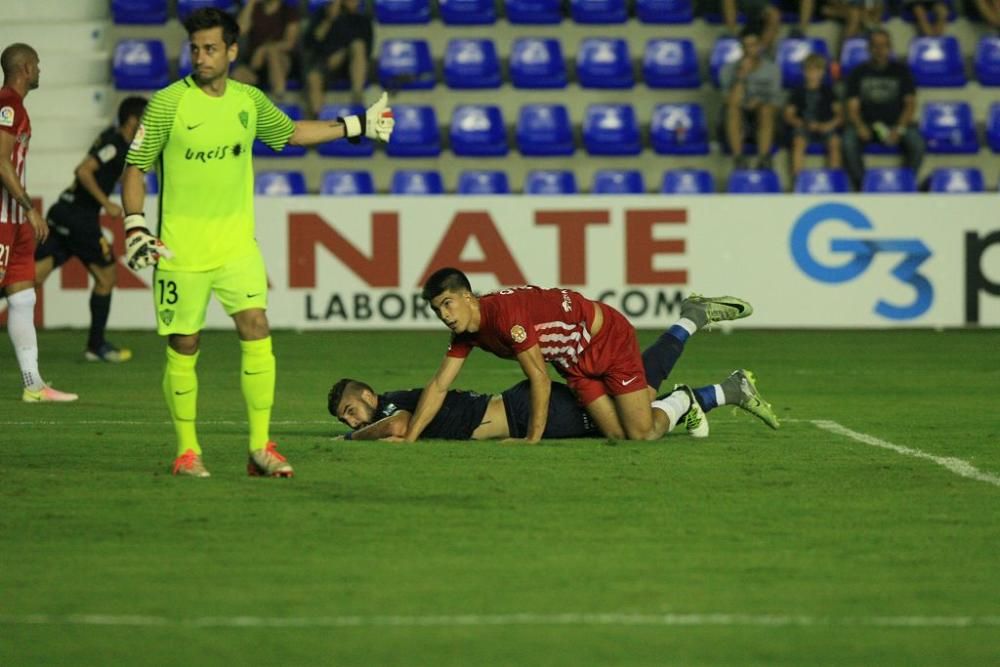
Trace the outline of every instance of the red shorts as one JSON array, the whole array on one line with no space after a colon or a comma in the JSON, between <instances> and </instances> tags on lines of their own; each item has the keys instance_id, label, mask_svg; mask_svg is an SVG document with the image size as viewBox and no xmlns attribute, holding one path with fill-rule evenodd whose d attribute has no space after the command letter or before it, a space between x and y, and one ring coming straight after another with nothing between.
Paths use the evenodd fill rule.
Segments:
<instances>
[{"instance_id":1,"label":"red shorts","mask_svg":"<svg viewBox=\"0 0 1000 667\"><path fill-rule=\"evenodd\" d=\"M34 282L35 276L35 241L34 230L30 223L15 224L7 222L0 222L0 288L19 282Z\"/></svg>"},{"instance_id":2,"label":"red shorts","mask_svg":"<svg viewBox=\"0 0 1000 667\"><path fill-rule=\"evenodd\" d=\"M561 369L561 373L577 397L580 404L585 406L604 395L616 396L646 389L647 385L642 356L634 327L618 310L604 304L599 304L604 318L602 327L573 368Z\"/></svg>"}]
</instances>

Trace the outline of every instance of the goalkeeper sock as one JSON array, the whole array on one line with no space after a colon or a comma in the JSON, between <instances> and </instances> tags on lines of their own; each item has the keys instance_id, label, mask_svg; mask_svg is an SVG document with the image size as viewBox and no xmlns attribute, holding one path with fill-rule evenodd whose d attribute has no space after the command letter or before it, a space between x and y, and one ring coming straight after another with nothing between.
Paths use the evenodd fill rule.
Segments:
<instances>
[{"instance_id":1,"label":"goalkeeper sock","mask_svg":"<svg viewBox=\"0 0 1000 667\"><path fill-rule=\"evenodd\" d=\"M276 363L272 351L272 339L269 337L259 340L239 342L242 350L241 367L241 388L247 407L250 435L249 446L250 452L263 449L269 441L269 429L271 410L273 405L276 375Z\"/></svg>"},{"instance_id":2,"label":"goalkeeper sock","mask_svg":"<svg viewBox=\"0 0 1000 667\"><path fill-rule=\"evenodd\" d=\"M8 303L8 331L20 367L24 387L33 391L38 391L44 387L44 383L39 373L37 336L34 321L34 313L36 301L36 294L34 288L19 291L7 297Z\"/></svg>"},{"instance_id":3,"label":"goalkeeper sock","mask_svg":"<svg viewBox=\"0 0 1000 667\"><path fill-rule=\"evenodd\" d=\"M657 392L662 382L667 378L683 352L686 337L680 338L673 330L680 327L674 325L665 333L661 335L655 343L642 352L642 356L647 384Z\"/></svg>"},{"instance_id":4,"label":"goalkeeper sock","mask_svg":"<svg viewBox=\"0 0 1000 667\"><path fill-rule=\"evenodd\" d=\"M166 354L167 361L163 381L163 390L174 425L177 438L177 450L179 455L190 449L200 456L202 452L196 435L196 425L198 382L195 370L199 354L183 355L168 346Z\"/></svg>"}]
</instances>

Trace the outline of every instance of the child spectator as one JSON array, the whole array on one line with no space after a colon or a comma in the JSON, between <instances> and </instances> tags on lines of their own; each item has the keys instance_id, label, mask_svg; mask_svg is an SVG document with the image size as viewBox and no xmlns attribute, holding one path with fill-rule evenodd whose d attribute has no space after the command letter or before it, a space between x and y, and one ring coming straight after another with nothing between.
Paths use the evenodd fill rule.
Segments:
<instances>
[{"instance_id":1,"label":"child spectator","mask_svg":"<svg viewBox=\"0 0 1000 667\"><path fill-rule=\"evenodd\" d=\"M826 59L821 55L815 53L808 56L803 63L804 84L792 91L784 111L784 121L792 132L790 159L793 180L803 168L806 150L810 143L823 143L827 153L827 166L832 169L841 167L841 141L837 132L843 121L842 109L829 84L824 81L827 65Z\"/></svg>"}]
</instances>

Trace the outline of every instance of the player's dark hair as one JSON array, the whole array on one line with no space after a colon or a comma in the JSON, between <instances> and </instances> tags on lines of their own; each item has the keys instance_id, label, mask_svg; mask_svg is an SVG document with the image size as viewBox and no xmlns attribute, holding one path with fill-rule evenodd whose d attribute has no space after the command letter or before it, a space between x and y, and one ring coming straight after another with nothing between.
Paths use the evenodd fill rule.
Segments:
<instances>
[{"instance_id":1,"label":"player's dark hair","mask_svg":"<svg viewBox=\"0 0 1000 667\"><path fill-rule=\"evenodd\" d=\"M129 96L122 101L119 105L117 115L119 127L125 124L128 119L132 117L141 118L147 104L147 100L140 96Z\"/></svg>"},{"instance_id":2,"label":"player's dark hair","mask_svg":"<svg viewBox=\"0 0 1000 667\"><path fill-rule=\"evenodd\" d=\"M24 43L13 43L4 48L0 56L0 68L5 78L9 77L14 73L14 69L23 64L26 58L33 57L38 58L37 51L32 47Z\"/></svg>"},{"instance_id":3,"label":"player's dark hair","mask_svg":"<svg viewBox=\"0 0 1000 667\"><path fill-rule=\"evenodd\" d=\"M194 11L183 23L190 39L195 32L220 27L222 31L223 40L227 48L236 43L239 36L239 26L237 22L230 14L215 8L204 8Z\"/></svg>"},{"instance_id":4,"label":"player's dark hair","mask_svg":"<svg viewBox=\"0 0 1000 667\"><path fill-rule=\"evenodd\" d=\"M342 378L335 383L331 388L328 395L328 410L331 415L338 418L337 410L343 398L345 393L353 394L367 390L375 394L374 389L366 383L349 378Z\"/></svg>"},{"instance_id":5,"label":"player's dark hair","mask_svg":"<svg viewBox=\"0 0 1000 667\"><path fill-rule=\"evenodd\" d=\"M428 278L423 287L422 293L422 298L428 302L446 291L464 291L472 292L471 284L465 274L459 270L451 267L446 267L435 272Z\"/></svg>"}]
</instances>

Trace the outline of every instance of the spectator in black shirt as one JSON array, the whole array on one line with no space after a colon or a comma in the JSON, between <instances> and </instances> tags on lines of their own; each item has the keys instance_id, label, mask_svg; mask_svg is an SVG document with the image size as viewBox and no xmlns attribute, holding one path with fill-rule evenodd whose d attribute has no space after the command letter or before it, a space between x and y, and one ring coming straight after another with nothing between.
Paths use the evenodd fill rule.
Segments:
<instances>
[{"instance_id":1,"label":"spectator in black shirt","mask_svg":"<svg viewBox=\"0 0 1000 667\"><path fill-rule=\"evenodd\" d=\"M848 78L846 89L848 122L843 137L844 159L848 173L856 187L860 187L864 173L862 153L865 144L874 141L887 146L900 148L904 156L904 165L917 173L922 162L924 153L924 142L913 122L916 105L914 81L907 65L892 60L891 41L887 32L880 29L872 32L869 38L870 60L854 69Z\"/></svg>"},{"instance_id":2,"label":"spectator in black shirt","mask_svg":"<svg viewBox=\"0 0 1000 667\"><path fill-rule=\"evenodd\" d=\"M121 207L108 198L121 176L129 146L136 133L147 102L143 97L128 97L120 103L118 110L118 124L103 131L90 148L87 155L77 167L73 184L63 192L46 214L52 232L47 240L36 248L36 286L41 286L51 272L73 257L78 257L95 280L90 302L91 323L85 354L86 359L92 361L122 362L132 358L131 350L116 347L105 340L105 330L110 310L111 294L116 282L116 259L110 245L102 233L99 217L102 208L110 217L119 218L124 214Z\"/></svg>"},{"instance_id":3,"label":"spectator in black shirt","mask_svg":"<svg viewBox=\"0 0 1000 667\"><path fill-rule=\"evenodd\" d=\"M371 18L360 11L359 0L332 0L315 14L310 21L303 39L303 54L308 112L313 118L317 115L323 103L325 90L332 79L347 77L350 82L352 103L360 105L368 76L369 62L373 41L373 30Z\"/></svg>"},{"instance_id":4,"label":"spectator in black shirt","mask_svg":"<svg viewBox=\"0 0 1000 667\"><path fill-rule=\"evenodd\" d=\"M803 63L804 84L792 91L784 112L784 121L792 132L790 151L791 171L794 179L803 168L806 150L810 143L823 143L827 151L827 167L831 168L841 168L841 141L837 132L843 122L841 104L835 97L831 88L824 80L827 64L826 58L819 54L810 54Z\"/></svg>"}]
</instances>

